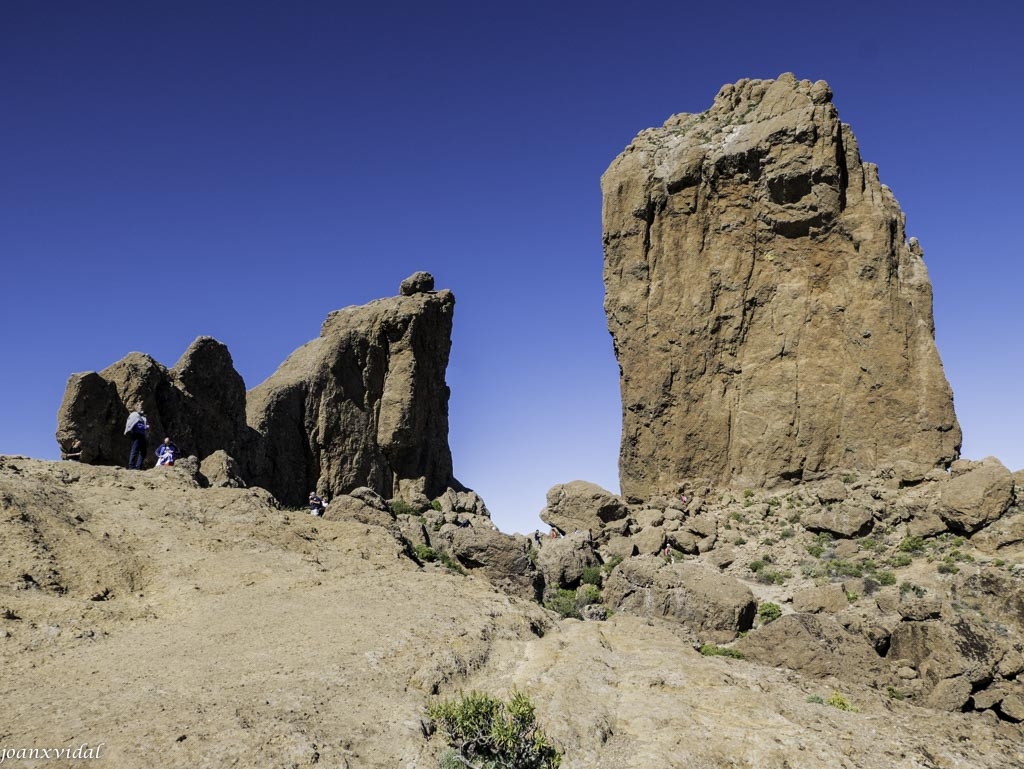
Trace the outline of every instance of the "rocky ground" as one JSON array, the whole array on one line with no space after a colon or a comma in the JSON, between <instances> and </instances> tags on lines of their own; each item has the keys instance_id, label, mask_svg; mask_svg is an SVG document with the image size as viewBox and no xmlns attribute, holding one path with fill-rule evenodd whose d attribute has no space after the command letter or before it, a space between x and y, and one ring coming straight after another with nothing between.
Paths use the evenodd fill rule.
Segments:
<instances>
[{"instance_id":1,"label":"rocky ground","mask_svg":"<svg viewBox=\"0 0 1024 769\"><path fill-rule=\"evenodd\" d=\"M1018 698L1022 623L1020 517L1014 504L969 536L957 535L913 500L926 492L877 479L834 478L781 491L741 490L693 495L677 515L671 506L628 507L588 544L574 545L574 534L536 546L492 530L480 508L461 517L447 510L398 515L346 501L322 519L281 507L260 489L202 488L185 468L143 471L0 457L0 749L102 745L100 761L7 760L12 766L211 767L432 767L445 747L439 735L425 737L425 708L434 699L474 688L504 697L517 687L533 699L542 725L564 752L563 767L1016 767L1024 764ZM470 542L506 543L507 562L514 565L523 547L533 568L561 562L563 584L573 584L558 549L610 565L627 540L633 552L598 581L605 621L566 620L528 597L529 574L498 587L494 565L464 557L461 573L424 557L426 548L464 554ZM673 610L652 588L686 589L683 568L702 568L751 592L755 606L778 605L779 619L754 614L749 630L726 633L704 621L716 612L709 596L702 615ZM857 508L861 498L876 500L869 521L848 536L819 526L818 515ZM959 649L955 627L968 627L979 649ZM649 570L653 581L629 592L621 583ZM549 601L563 589L549 579L544 595ZM648 589L646 603L628 604L640 589ZM417 526L427 543L402 535ZM728 649L744 658L701 654ZM965 682L965 703L953 707Z\"/></svg>"}]
</instances>

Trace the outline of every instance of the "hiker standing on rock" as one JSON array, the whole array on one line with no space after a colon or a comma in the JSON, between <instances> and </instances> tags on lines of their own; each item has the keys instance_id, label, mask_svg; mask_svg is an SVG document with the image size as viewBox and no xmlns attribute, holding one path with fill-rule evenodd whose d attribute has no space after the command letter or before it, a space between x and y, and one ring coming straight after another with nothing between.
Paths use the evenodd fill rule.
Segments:
<instances>
[{"instance_id":1,"label":"hiker standing on rock","mask_svg":"<svg viewBox=\"0 0 1024 769\"><path fill-rule=\"evenodd\" d=\"M131 437L131 446L128 463L128 469L141 470L144 459L148 446L147 438L149 427L142 404L140 402L130 414L127 420L124 434Z\"/></svg>"}]
</instances>

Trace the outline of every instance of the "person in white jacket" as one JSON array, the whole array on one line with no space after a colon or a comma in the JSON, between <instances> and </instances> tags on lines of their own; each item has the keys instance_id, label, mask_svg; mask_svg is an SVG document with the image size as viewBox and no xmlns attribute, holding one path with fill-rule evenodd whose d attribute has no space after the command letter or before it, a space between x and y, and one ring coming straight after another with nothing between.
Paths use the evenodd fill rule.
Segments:
<instances>
[{"instance_id":1,"label":"person in white jacket","mask_svg":"<svg viewBox=\"0 0 1024 769\"><path fill-rule=\"evenodd\" d=\"M131 438L131 446L128 463L128 469L136 469L141 470L148 446L147 436L149 431L149 427L142 404L140 402L130 414L126 423L125 434Z\"/></svg>"}]
</instances>

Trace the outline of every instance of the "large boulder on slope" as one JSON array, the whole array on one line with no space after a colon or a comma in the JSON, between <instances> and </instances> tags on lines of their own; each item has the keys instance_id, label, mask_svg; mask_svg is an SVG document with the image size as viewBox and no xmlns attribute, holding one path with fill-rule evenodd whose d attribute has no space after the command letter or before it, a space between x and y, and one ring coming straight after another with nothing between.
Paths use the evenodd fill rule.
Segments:
<instances>
[{"instance_id":1,"label":"large boulder on slope","mask_svg":"<svg viewBox=\"0 0 1024 769\"><path fill-rule=\"evenodd\" d=\"M756 602L750 590L739 581L695 562L666 563L660 556L647 555L627 559L615 568L605 584L604 597L606 604L614 609L642 616L661 617L683 624L701 641L716 643L732 641L739 632L751 629L756 609Z\"/></svg>"}]
</instances>

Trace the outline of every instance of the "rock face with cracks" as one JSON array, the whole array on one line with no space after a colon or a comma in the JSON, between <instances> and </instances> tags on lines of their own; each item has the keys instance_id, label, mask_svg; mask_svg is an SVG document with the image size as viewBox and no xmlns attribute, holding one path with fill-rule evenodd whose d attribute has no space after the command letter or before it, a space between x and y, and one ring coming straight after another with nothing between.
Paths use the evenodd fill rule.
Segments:
<instances>
[{"instance_id":1,"label":"rock face with cracks","mask_svg":"<svg viewBox=\"0 0 1024 769\"><path fill-rule=\"evenodd\" d=\"M673 490L688 477L755 485L836 468L864 469L900 463L906 473L947 466L958 456L961 433L934 340L931 287L917 240L906 238L904 216L890 190L880 183L876 167L861 160L852 129L840 121L828 86L783 75L776 80L745 80L723 87L706 113L673 115L662 127L642 131L602 176L605 308L620 367L623 414L620 473L623 495L634 500Z\"/></svg>"}]
</instances>

